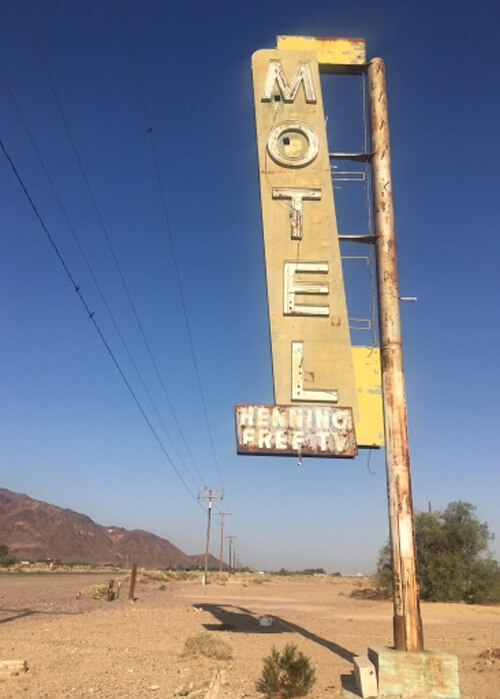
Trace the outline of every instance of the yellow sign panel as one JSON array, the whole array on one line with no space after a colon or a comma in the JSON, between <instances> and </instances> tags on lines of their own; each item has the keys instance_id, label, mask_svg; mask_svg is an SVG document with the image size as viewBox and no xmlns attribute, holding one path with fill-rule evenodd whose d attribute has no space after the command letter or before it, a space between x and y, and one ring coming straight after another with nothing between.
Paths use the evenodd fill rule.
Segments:
<instances>
[{"instance_id":1,"label":"yellow sign panel","mask_svg":"<svg viewBox=\"0 0 500 699\"><path fill-rule=\"evenodd\" d=\"M380 447L384 445L383 404L382 398L381 381L380 351L378 347L364 346L353 346L352 350L359 411L359 420L355 425L356 437L358 445L364 447Z\"/></svg>"},{"instance_id":2,"label":"yellow sign panel","mask_svg":"<svg viewBox=\"0 0 500 699\"><path fill-rule=\"evenodd\" d=\"M266 265L275 400L276 404L329 405L352 408L355 423L359 422L358 406L333 195L332 183L317 57L315 51L263 50L254 54L252 61L264 242Z\"/></svg>"},{"instance_id":3,"label":"yellow sign panel","mask_svg":"<svg viewBox=\"0 0 500 699\"><path fill-rule=\"evenodd\" d=\"M281 50L316 50L319 66L362 65L366 63L366 57L365 40L361 38L330 38L314 37L292 36L277 36L277 48Z\"/></svg>"}]
</instances>

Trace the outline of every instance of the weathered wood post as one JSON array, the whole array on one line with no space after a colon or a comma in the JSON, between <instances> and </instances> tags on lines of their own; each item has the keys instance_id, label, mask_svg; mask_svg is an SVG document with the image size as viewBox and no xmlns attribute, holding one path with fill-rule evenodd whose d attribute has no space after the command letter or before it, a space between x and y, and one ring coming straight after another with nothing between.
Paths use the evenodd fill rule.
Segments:
<instances>
[{"instance_id":1,"label":"weathered wood post","mask_svg":"<svg viewBox=\"0 0 500 699\"><path fill-rule=\"evenodd\" d=\"M393 578L394 644L396 650L423 651L423 633L416 570L416 557L407 424L406 400L402 353L399 292L395 245L395 237L387 99L384 61L378 57L370 61L368 69L373 186L373 202L375 229L379 319L386 446L386 462Z\"/></svg>"},{"instance_id":2,"label":"weathered wood post","mask_svg":"<svg viewBox=\"0 0 500 699\"><path fill-rule=\"evenodd\" d=\"M137 563L133 563L132 568L130 582L129 590L129 594L128 596L129 600L133 601L135 597L135 590L137 574Z\"/></svg>"}]
</instances>

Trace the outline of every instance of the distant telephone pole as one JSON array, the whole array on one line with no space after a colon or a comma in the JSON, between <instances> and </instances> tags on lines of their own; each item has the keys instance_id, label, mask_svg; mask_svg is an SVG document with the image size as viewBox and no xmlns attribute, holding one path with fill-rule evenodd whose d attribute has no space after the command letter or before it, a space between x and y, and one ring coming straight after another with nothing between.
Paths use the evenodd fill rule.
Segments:
<instances>
[{"instance_id":1,"label":"distant telephone pole","mask_svg":"<svg viewBox=\"0 0 500 699\"><path fill-rule=\"evenodd\" d=\"M223 489L201 488L203 489L198 489L198 499L208 499L207 514L207 525L206 540L204 566L205 574L204 580L206 584L208 573L208 558L210 537L212 502L214 500L223 500Z\"/></svg>"},{"instance_id":2,"label":"distant telephone pole","mask_svg":"<svg viewBox=\"0 0 500 699\"><path fill-rule=\"evenodd\" d=\"M228 512L223 512L221 511L215 514L221 517L221 533L220 544L219 567L219 573L222 573L223 561L223 555L224 533L224 517L232 515L232 513Z\"/></svg>"},{"instance_id":3,"label":"distant telephone pole","mask_svg":"<svg viewBox=\"0 0 500 699\"><path fill-rule=\"evenodd\" d=\"M226 536L227 541L228 539L229 545L229 565L231 571L233 569L232 556L232 543L235 538L238 538L235 536Z\"/></svg>"}]
</instances>

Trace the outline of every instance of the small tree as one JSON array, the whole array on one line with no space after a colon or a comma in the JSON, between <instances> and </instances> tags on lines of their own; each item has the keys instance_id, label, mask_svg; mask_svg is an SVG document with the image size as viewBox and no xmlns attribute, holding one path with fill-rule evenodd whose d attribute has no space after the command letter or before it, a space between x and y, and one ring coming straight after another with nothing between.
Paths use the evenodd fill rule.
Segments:
<instances>
[{"instance_id":1,"label":"small tree","mask_svg":"<svg viewBox=\"0 0 500 699\"><path fill-rule=\"evenodd\" d=\"M8 546L4 544L0 544L0 567L8 567L16 562L16 558L11 554L9 552Z\"/></svg>"},{"instance_id":2,"label":"small tree","mask_svg":"<svg viewBox=\"0 0 500 699\"><path fill-rule=\"evenodd\" d=\"M417 570L421 599L433 601L465 601L473 603L495 602L500 601L500 565L488 554L488 546L493 538L486 523L480 523L475 514L475 507L469 503L458 501L449 504L443 512L437 511L433 513L417 513L415 517L415 532L417 559ZM392 582L391 553L388 543L380 552L378 564L378 579L380 587L390 592Z\"/></svg>"},{"instance_id":3,"label":"small tree","mask_svg":"<svg viewBox=\"0 0 500 699\"><path fill-rule=\"evenodd\" d=\"M306 696L316 681L315 670L311 666L309 658L297 651L297 647L292 644L287 644L281 653L274 646L271 651L271 655L264 658L262 675L258 686L259 690L265 693L267 697L278 699L286 699Z\"/></svg>"}]
</instances>

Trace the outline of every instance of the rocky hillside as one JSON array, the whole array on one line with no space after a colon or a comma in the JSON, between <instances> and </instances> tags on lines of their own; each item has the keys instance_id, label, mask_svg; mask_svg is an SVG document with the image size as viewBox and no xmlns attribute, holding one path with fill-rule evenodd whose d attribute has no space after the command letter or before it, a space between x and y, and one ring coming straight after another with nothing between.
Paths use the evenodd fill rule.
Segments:
<instances>
[{"instance_id":1,"label":"rocky hillside","mask_svg":"<svg viewBox=\"0 0 500 699\"><path fill-rule=\"evenodd\" d=\"M144 530L127 530L121 527L99 525L85 515L30 498L26 495L0 488L0 543L6 544L13 555L20 560L36 561L50 559L55 559L65 562L111 563L125 565L127 561L136 562L140 567L161 568L182 566L192 568L203 565L204 555L189 556L168 541ZM211 555L208 564L215 567L219 562Z\"/></svg>"}]
</instances>

